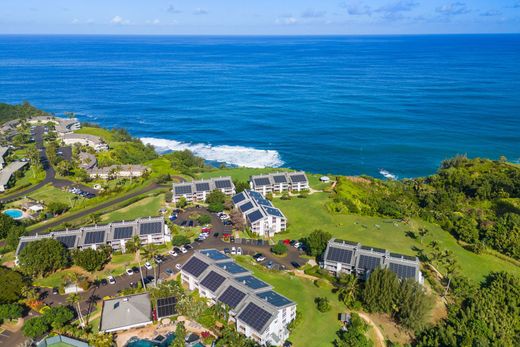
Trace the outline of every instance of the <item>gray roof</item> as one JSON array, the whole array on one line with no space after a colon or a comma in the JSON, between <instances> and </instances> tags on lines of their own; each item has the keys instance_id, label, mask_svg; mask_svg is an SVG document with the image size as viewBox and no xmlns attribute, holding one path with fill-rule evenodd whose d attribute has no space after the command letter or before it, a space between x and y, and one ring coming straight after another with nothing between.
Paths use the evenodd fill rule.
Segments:
<instances>
[{"instance_id":1,"label":"gray roof","mask_svg":"<svg viewBox=\"0 0 520 347\"><path fill-rule=\"evenodd\" d=\"M103 303L102 314L100 324L100 331L113 331L122 330L128 327L138 325L144 325L152 322L152 307L149 294L146 293L106 300Z\"/></svg>"},{"instance_id":2,"label":"gray roof","mask_svg":"<svg viewBox=\"0 0 520 347\"><path fill-rule=\"evenodd\" d=\"M306 174L302 171L297 172L280 172L268 174L259 175L255 175L250 177L250 182L252 182L254 188L260 188L265 186L280 185L278 184L309 183Z\"/></svg>"},{"instance_id":3,"label":"gray roof","mask_svg":"<svg viewBox=\"0 0 520 347\"><path fill-rule=\"evenodd\" d=\"M5 162L4 157L7 153L9 149L8 147L1 147L0 145L0 163L2 166Z\"/></svg>"},{"instance_id":4,"label":"gray roof","mask_svg":"<svg viewBox=\"0 0 520 347\"><path fill-rule=\"evenodd\" d=\"M69 133L71 134L64 134L60 137L64 140L66 139L71 140L88 140L94 143L95 144L103 144L104 142L101 137L89 134Z\"/></svg>"},{"instance_id":5,"label":"gray roof","mask_svg":"<svg viewBox=\"0 0 520 347\"><path fill-rule=\"evenodd\" d=\"M200 180L189 182L174 183L172 187L174 195L180 195L196 193L210 192L217 189L226 190L232 189L234 193L235 187L230 176L225 177L211 178L210 179Z\"/></svg>"},{"instance_id":6,"label":"gray roof","mask_svg":"<svg viewBox=\"0 0 520 347\"><path fill-rule=\"evenodd\" d=\"M0 171L0 185L3 186L7 185L13 174L28 164L27 162L16 161L11 163L5 167L5 168Z\"/></svg>"}]
</instances>

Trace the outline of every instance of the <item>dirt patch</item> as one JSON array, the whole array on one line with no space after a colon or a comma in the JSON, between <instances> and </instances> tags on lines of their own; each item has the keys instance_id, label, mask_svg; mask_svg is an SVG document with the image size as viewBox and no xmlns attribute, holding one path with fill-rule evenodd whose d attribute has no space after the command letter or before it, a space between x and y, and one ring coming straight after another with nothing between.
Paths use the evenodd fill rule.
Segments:
<instances>
[{"instance_id":1,"label":"dirt patch","mask_svg":"<svg viewBox=\"0 0 520 347\"><path fill-rule=\"evenodd\" d=\"M372 182L369 180L365 178L357 176L345 176L345 178L355 183L371 184Z\"/></svg>"},{"instance_id":2,"label":"dirt patch","mask_svg":"<svg viewBox=\"0 0 520 347\"><path fill-rule=\"evenodd\" d=\"M390 340L392 342L402 345L410 344L414 336L408 330L404 329L397 324L386 314L365 314L370 317L372 321L376 324L384 336L386 340Z\"/></svg>"}]
</instances>

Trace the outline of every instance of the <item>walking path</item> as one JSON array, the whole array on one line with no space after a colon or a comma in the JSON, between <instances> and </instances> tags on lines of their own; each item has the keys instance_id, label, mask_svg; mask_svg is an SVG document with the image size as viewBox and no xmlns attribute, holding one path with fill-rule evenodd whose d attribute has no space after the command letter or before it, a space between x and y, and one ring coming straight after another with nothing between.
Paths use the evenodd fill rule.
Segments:
<instances>
[{"instance_id":1,"label":"walking path","mask_svg":"<svg viewBox=\"0 0 520 347\"><path fill-rule=\"evenodd\" d=\"M386 345L385 339L381 331L378 326L374 323L370 316L365 313L361 312L356 312L362 319L366 321L368 325L369 325L374 329L376 337L377 337L377 341L374 341L376 347L385 347Z\"/></svg>"}]
</instances>

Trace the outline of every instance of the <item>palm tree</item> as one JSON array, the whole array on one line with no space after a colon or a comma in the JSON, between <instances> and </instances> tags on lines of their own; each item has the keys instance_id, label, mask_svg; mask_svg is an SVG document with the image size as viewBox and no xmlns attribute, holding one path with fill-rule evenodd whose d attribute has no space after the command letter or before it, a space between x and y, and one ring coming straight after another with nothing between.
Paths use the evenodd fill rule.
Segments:
<instances>
[{"instance_id":1,"label":"palm tree","mask_svg":"<svg viewBox=\"0 0 520 347\"><path fill-rule=\"evenodd\" d=\"M139 266L139 271L141 278L144 290L146 291L147 290L142 271L141 258L142 243L140 237L137 235L135 235L132 240L135 248L138 262Z\"/></svg>"},{"instance_id":2,"label":"palm tree","mask_svg":"<svg viewBox=\"0 0 520 347\"><path fill-rule=\"evenodd\" d=\"M80 296L76 293L71 293L67 298L67 302L73 306L76 310L79 318L80 324L80 326L84 326L84 322L83 319L79 302L80 302Z\"/></svg>"},{"instance_id":3,"label":"palm tree","mask_svg":"<svg viewBox=\"0 0 520 347\"><path fill-rule=\"evenodd\" d=\"M157 250L154 245L150 244L148 244L143 250L145 259L150 263L153 269L154 273L154 285L156 285L157 281L156 271L156 267L154 259L158 254Z\"/></svg>"},{"instance_id":4,"label":"palm tree","mask_svg":"<svg viewBox=\"0 0 520 347\"><path fill-rule=\"evenodd\" d=\"M356 276L351 274L342 274L336 281L337 292L340 300L348 307L355 301L358 290L358 282Z\"/></svg>"}]
</instances>

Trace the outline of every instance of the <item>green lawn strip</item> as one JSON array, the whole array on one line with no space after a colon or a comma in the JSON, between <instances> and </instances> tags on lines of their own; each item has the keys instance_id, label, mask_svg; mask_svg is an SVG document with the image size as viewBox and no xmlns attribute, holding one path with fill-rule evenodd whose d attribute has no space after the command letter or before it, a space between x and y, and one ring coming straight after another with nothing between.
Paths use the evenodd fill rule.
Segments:
<instances>
[{"instance_id":1,"label":"green lawn strip","mask_svg":"<svg viewBox=\"0 0 520 347\"><path fill-rule=\"evenodd\" d=\"M294 198L290 200L275 199L274 204L282 210L289 222L288 231L275 236L277 240L289 238L298 239L305 236L317 228L331 233L335 237L360 242L365 245L384 248L394 252L415 255L414 247L423 248L433 239L440 243L441 249L445 248L453 251L464 275L475 281L479 281L492 271L507 271L513 273L520 273L520 269L511 263L489 254L476 254L463 248L452 235L435 225L419 220L415 220L409 225L386 218L354 215L331 214L323 207L328 198L328 193L315 193L304 199ZM424 239L422 246L420 241L406 236L406 231L415 230L421 226L426 228L431 232L431 236Z\"/></svg>"},{"instance_id":2,"label":"green lawn strip","mask_svg":"<svg viewBox=\"0 0 520 347\"><path fill-rule=\"evenodd\" d=\"M101 128L93 127L83 127L80 129L75 131L75 133L82 134L86 134L98 136L102 138L109 146L113 141L113 135L109 130Z\"/></svg>"},{"instance_id":3,"label":"green lawn strip","mask_svg":"<svg viewBox=\"0 0 520 347\"><path fill-rule=\"evenodd\" d=\"M34 280L33 284L36 286L49 288L60 287L64 281L66 277L75 271L73 271L69 269L65 269L48 275L43 278L41 278Z\"/></svg>"},{"instance_id":4,"label":"green lawn strip","mask_svg":"<svg viewBox=\"0 0 520 347\"><path fill-rule=\"evenodd\" d=\"M332 291L332 287L328 285L324 287L318 287L314 285L312 281L294 276L284 272L270 271L258 265L252 263L251 258L241 257L237 257L237 262L251 270L254 275L273 286L274 290L287 297L297 303L297 308L303 315L303 319L291 335L289 339L295 346L331 346L337 331L341 327L338 318L338 313L345 312L345 306L339 302L338 298ZM323 313L318 311L314 302L315 297L327 297L330 301L332 307L330 311Z\"/></svg>"},{"instance_id":5,"label":"green lawn strip","mask_svg":"<svg viewBox=\"0 0 520 347\"><path fill-rule=\"evenodd\" d=\"M108 223L116 221L127 220L134 220L138 218L151 216L155 216L159 215L159 209L163 206L164 202L164 194L159 195L146 197L134 203L120 209L108 213L101 216L102 223Z\"/></svg>"},{"instance_id":6,"label":"green lawn strip","mask_svg":"<svg viewBox=\"0 0 520 347\"><path fill-rule=\"evenodd\" d=\"M289 171L288 169L280 168L225 168L221 169L215 169L211 171L200 173L197 178L204 179L225 176L231 176L233 180L244 181L249 181L250 176L254 175L258 175L276 172Z\"/></svg>"},{"instance_id":7,"label":"green lawn strip","mask_svg":"<svg viewBox=\"0 0 520 347\"><path fill-rule=\"evenodd\" d=\"M48 204L51 202L60 202L68 204L70 207L72 200L77 195L67 192L66 190L62 190L51 185L52 184L47 184L41 188L36 191L29 194L28 196L33 199L45 202L43 203Z\"/></svg>"}]
</instances>

